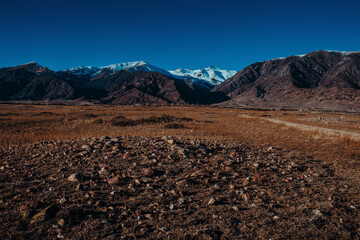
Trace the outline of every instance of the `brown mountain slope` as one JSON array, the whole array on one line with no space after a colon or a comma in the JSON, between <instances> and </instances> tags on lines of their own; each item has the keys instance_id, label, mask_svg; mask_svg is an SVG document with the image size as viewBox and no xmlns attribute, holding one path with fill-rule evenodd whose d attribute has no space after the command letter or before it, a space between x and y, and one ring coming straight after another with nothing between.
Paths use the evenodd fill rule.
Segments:
<instances>
[{"instance_id":1,"label":"brown mountain slope","mask_svg":"<svg viewBox=\"0 0 360 240\"><path fill-rule=\"evenodd\" d=\"M97 75L86 84L82 86L89 89L102 89L108 92L108 97L103 99L106 103L125 104L153 104L174 103L178 103L182 104L187 103L197 103L204 104L220 102L230 99L223 94L204 92L193 90L182 80L173 79L157 72L151 72L135 71L131 72L125 71L121 71L114 73L106 72L106 70Z\"/></svg>"},{"instance_id":2,"label":"brown mountain slope","mask_svg":"<svg viewBox=\"0 0 360 240\"><path fill-rule=\"evenodd\" d=\"M360 53L346 53L323 51L316 51L303 56L293 56L283 59L276 59L254 64L244 69L223 83L214 88L212 92L223 92L233 99L224 103L222 105L232 106L247 105L265 107L270 107L318 108L332 110L360 110Z\"/></svg>"},{"instance_id":3,"label":"brown mountain slope","mask_svg":"<svg viewBox=\"0 0 360 240\"><path fill-rule=\"evenodd\" d=\"M0 100L23 100L66 99L72 98L75 90L65 81L57 76L50 70L41 66L34 62L31 63L7 68L0 68Z\"/></svg>"},{"instance_id":4,"label":"brown mountain slope","mask_svg":"<svg viewBox=\"0 0 360 240\"><path fill-rule=\"evenodd\" d=\"M26 64L14 67L0 68L0 100L6 100L16 94L28 84L36 77L36 71L40 70L42 67L35 63Z\"/></svg>"},{"instance_id":5,"label":"brown mountain slope","mask_svg":"<svg viewBox=\"0 0 360 240\"><path fill-rule=\"evenodd\" d=\"M70 84L63 80L57 77L53 72L49 70L45 70L44 72L39 75L35 77L20 91L15 95L10 98L20 100L42 100L49 99L47 100L62 99L69 99L73 98L74 94L74 89L70 85Z\"/></svg>"}]
</instances>

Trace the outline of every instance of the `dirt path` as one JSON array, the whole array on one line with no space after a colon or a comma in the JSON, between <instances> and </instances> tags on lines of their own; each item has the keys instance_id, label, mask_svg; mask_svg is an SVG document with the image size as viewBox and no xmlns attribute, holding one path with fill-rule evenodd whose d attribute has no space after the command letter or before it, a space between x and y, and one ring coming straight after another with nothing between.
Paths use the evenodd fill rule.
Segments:
<instances>
[{"instance_id":1,"label":"dirt path","mask_svg":"<svg viewBox=\"0 0 360 240\"><path fill-rule=\"evenodd\" d=\"M253 119L256 118L277 124L282 124L289 127L293 127L304 131L317 131L321 133L322 134L335 137L347 137L353 140L360 141L360 134L356 133L348 132L350 131L336 130L327 128L312 126L285 121L284 120L274 119L262 117L256 117L244 114L238 114L237 116L245 118L249 118Z\"/></svg>"}]
</instances>

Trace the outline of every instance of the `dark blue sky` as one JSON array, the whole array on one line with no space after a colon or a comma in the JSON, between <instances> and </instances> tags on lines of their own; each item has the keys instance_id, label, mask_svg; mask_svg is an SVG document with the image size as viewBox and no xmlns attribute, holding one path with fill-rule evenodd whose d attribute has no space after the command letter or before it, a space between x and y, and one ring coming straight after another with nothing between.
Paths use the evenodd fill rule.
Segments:
<instances>
[{"instance_id":1,"label":"dark blue sky","mask_svg":"<svg viewBox=\"0 0 360 240\"><path fill-rule=\"evenodd\" d=\"M306 53L321 49L352 51L360 50L360 1L320 1L316 0L290 1L274 0L270 1L190 0L142 0L122 1L102 0L96 1L70 0L27 1L3 0L0 7L0 67L9 66L34 61L54 69L61 69L82 65L102 66L114 63L139 60L144 60L164 69L187 68L200 68L212 65L221 68L239 70L252 63L279 57Z\"/></svg>"}]
</instances>

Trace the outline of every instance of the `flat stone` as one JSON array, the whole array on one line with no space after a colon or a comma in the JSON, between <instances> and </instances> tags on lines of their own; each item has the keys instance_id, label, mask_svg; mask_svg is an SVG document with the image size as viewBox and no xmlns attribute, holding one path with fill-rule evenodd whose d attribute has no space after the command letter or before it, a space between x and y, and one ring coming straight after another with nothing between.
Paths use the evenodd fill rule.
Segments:
<instances>
[{"instance_id":1,"label":"flat stone","mask_svg":"<svg viewBox=\"0 0 360 240\"><path fill-rule=\"evenodd\" d=\"M114 177L108 180L108 184L113 185L118 184L120 180L119 177Z\"/></svg>"},{"instance_id":2,"label":"flat stone","mask_svg":"<svg viewBox=\"0 0 360 240\"><path fill-rule=\"evenodd\" d=\"M76 173L73 174L68 177L68 180L72 182L76 182L81 181L82 178L80 174Z\"/></svg>"}]
</instances>

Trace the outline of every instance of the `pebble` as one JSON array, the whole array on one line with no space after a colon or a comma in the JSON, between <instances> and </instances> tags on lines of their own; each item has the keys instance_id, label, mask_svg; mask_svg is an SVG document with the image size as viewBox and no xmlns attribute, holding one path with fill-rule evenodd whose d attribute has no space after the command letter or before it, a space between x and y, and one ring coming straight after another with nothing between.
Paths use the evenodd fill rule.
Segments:
<instances>
[{"instance_id":1,"label":"pebble","mask_svg":"<svg viewBox=\"0 0 360 240\"><path fill-rule=\"evenodd\" d=\"M208 205L214 205L216 202L215 198L211 198L208 202Z\"/></svg>"},{"instance_id":2,"label":"pebble","mask_svg":"<svg viewBox=\"0 0 360 240\"><path fill-rule=\"evenodd\" d=\"M105 176L109 175L109 172L104 168L102 168L98 173L100 174L98 175Z\"/></svg>"},{"instance_id":3,"label":"pebble","mask_svg":"<svg viewBox=\"0 0 360 240\"><path fill-rule=\"evenodd\" d=\"M166 227L160 227L159 230L163 232L167 232L169 229Z\"/></svg>"},{"instance_id":4,"label":"pebble","mask_svg":"<svg viewBox=\"0 0 360 240\"><path fill-rule=\"evenodd\" d=\"M60 204L63 204L67 201L66 198L61 198L59 201Z\"/></svg>"},{"instance_id":5,"label":"pebble","mask_svg":"<svg viewBox=\"0 0 360 240\"><path fill-rule=\"evenodd\" d=\"M75 174L70 175L68 178L69 181L73 182L77 182L81 180L81 175L77 173L73 173Z\"/></svg>"},{"instance_id":6,"label":"pebble","mask_svg":"<svg viewBox=\"0 0 360 240\"><path fill-rule=\"evenodd\" d=\"M94 144L94 149L99 149L103 147L103 145L101 144L96 144L95 146Z\"/></svg>"},{"instance_id":7,"label":"pebble","mask_svg":"<svg viewBox=\"0 0 360 240\"><path fill-rule=\"evenodd\" d=\"M129 158L130 155L129 152L127 152L123 154L123 159L125 159Z\"/></svg>"},{"instance_id":8,"label":"pebble","mask_svg":"<svg viewBox=\"0 0 360 240\"><path fill-rule=\"evenodd\" d=\"M317 209L313 209L312 212L315 216L321 216L322 215L321 211Z\"/></svg>"},{"instance_id":9,"label":"pebble","mask_svg":"<svg viewBox=\"0 0 360 240\"><path fill-rule=\"evenodd\" d=\"M60 219L57 223L60 227L63 227L65 224L65 220L64 219Z\"/></svg>"},{"instance_id":10,"label":"pebble","mask_svg":"<svg viewBox=\"0 0 360 240\"><path fill-rule=\"evenodd\" d=\"M110 137L106 136L102 136L102 138L101 136L99 140L102 141L110 139Z\"/></svg>"},{"instance_id":11,"label":"pebble","mask_svg":"<svg viewBox=\"0 0 360 240\"><path fill-rule=\"evenodd\" d=\"M84 145L80 148L90 151L88 150L91 150L91 146L89 145Z\"/></svg>"},{"instance_id":12,"label":"pebble","mask_svg":"<svg viewBox=\"0 0 360 240\"><path fill-rule=\"evenodd\" d=\"M114 177L108 180L108 184L113 185L118 184L120 180L119 177Z\"/></svg>"},{"instance_id":13,"label":"pebble","mask_svg":"<svg viewBox=\"0 0 360 240\"><path fill-rule=\"evenodd\" d=\"M115 144L115 142L113 141L109 141L105 143L105 146L114 146Z\"/></svg>"}]
</instances>

